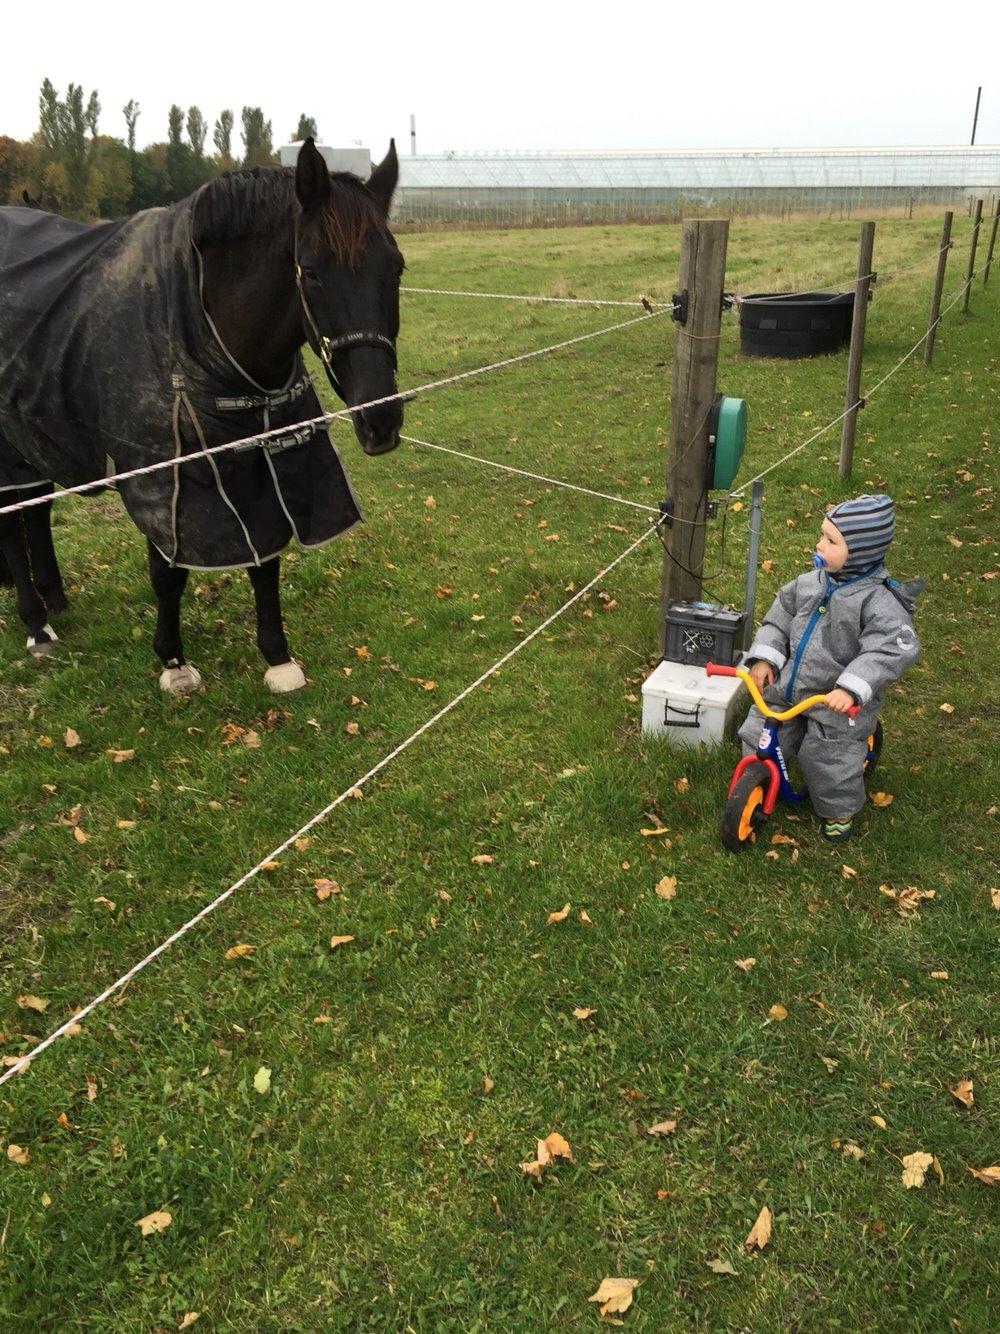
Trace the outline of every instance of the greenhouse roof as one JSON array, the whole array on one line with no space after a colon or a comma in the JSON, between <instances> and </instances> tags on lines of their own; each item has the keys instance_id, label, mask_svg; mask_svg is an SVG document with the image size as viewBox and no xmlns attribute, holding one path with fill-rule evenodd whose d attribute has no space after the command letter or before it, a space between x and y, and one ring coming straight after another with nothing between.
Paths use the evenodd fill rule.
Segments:
<instances>
[{"instance_id":1,"label":"greenhouse roof","mask_svg":"<svg viewBox=\"0 0 1000 1334\"><path fill-rule=\"evenodd\" d=\"M1000 182L1000 145L979 146L780 149L669 150L660 151L451 153L402 157L400 183L403 188L627 188L756 187L893 186L902 187L953 186L995 188Z\"/></svg>"}]
</instances>

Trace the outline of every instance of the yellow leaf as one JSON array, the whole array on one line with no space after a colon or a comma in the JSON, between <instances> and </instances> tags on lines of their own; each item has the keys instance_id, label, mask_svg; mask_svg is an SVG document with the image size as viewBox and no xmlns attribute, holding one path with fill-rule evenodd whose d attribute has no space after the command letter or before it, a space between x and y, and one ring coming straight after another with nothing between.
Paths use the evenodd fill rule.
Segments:
<instances>
[{"instance_id":1,"label":"yellow leaf","mask_svg":"<svg viewBox=\"0 0 1000 1334\"><path fill-rule=\"evenodd\" d=\"M341 886L336 882L322 877L314 880L315 893L318 900L324 901L328 899L332 896L341 892Z\"/></svg>"},{"instance_id":2,"label":"yellow leaf","mask_svg":"<svg viewBox=\"0 0 1000 1334\"><path fill-rule=\"evenodd\" d=\"M30 1161L30 1154L28 1150L14 1143L9 1143L6 1151L8 1160L19 1165L27 1165Z\"/></svg>"},{"instance_id":3,"label":"yellow leaf","mask_svg":"<svg viewBox=\"0 0 1000 1334\"><path fill-rule=\"evenodd\" d=\"M666 826L658 826L653 828L641 828L640 831L641 836L646 837L662 836L669 833L669 828Z\"/></svg>"},{"instance_id":4,"label":"yellow leaf","mask_svg":"<svg viewBox=\"0 0 1000 1334\"><path fill-rule=\"evenodd\" d=\"M580 909L578 915L580 922L584 924L593 924L589 915L585 909Z\"/></svg>"},{"instance_id":5,"label":"yellow leaf","mask_svg":"<svg viewBox=\"0 0 1000 1334\"><path fill-rule=\"evenodd\" d=\"M960 1080L955 1086L948 1085L949 1090L953 1097L960 1103L968 1108L972 1107L974 1103L974 1085L971 1079Z\"/></svg>"},{"instance_id":6,"label":"yellow leaf","mask_svg":"<svg viewBox=\"0 0 1000 1334\"><path fill-rule=\"evenodd\" d=\"M717 1274L728 1275L738 1275L738 1272L730 1262L720 1257L718 1257L706 1262L707 1267L713 1272Z\"/></svg>"},{"instance_id":7,"label":"yellow leaf","mask_svg":"<svg viewBox=\"0 0 1000 1334\"><path fill-rule=\"evenodd\" d=\"M942 703L939 707L941 711L949 715L954 713L954 706L949 703Z\"/></svg>"},{"instance_id":8,"label":"yellow leaf","mask_svg":"<svg viewBox=\"0 0 1000 1334\"><path fill-rule=\"evenodd\" d=\"M673 785L676 792L682 794L688 791L690 787L690 780L686 777L683 776L677 779L676 779Z\"/></svg>"},{"instance_id":9,"label":"yellow leaf","mask_svg":"<svg viewBox=\"0 0 1000 1334\"><path fill-rule=\"evenodd\" d=\"M996 887L990 889L990 891L992 906L995 910L1000 910L1000 888L994 888Z\"/></svg>"},{"instance_id":10,"label":"yellow leaf","mask_svg":"<svg viewBox=\"0 0 1000 1334\"><path fill-rule=\"evenodd\" d=\"M976 1179L988 1185L996 1186L1000 1186L1000 1165L992 1165L982 1169L966 1168Z\"/></svg>"},{"instance_id":11,"label":"yellow leaf","mask_svg":"<svg viewBox=\"0 0 1000 1334\"><path fill-rule=\"evenodd\" d=\"M155 1211L136 1221L135 1225L140 1228L142 1236L147 1236L164 1231L171 1225L172 1217L168 1211Z\"/></svg>"},{"instance_id":12,"label":"yellow leaf","mask_svg":"<svg viewBox=\"0 0 1000 1334\"><path fill-rule=\"evenodd\" d=\"M16 1004L23 1009L31 1009L42 1013L48 1006L50 1002L48 1000L30 994L28 995L18 995Z\"/></svg>"},{"instance_id":13,"label":"yellow leaf","mask_svg":"<svg viewBox=\"0 0 1000 1334\"><path fill-rule=\"evenodd\" d=\"M903 1170L901 1180L906 1189L923 1187L927 1171L931 1166L934 1160L933 1155L920 1151L904 1156L901 1160Z\"/></svg>"},{"instance_id":14,"label":"yellow leaf","mask_svg":"<svg viewBox=\"0 0 1000 1334\"><path fill-rule=\"evenodd\" d=\"M89 839L89 836L78 825L73 827L73 836L76 842L80 844L86 843Z\"/></svg>"},{"instance_id":15,"label":"yellow leaf","mask_svg":"<svg viewBox=\"0 0 1000 1334\"><path fill-rule=\"evenodd\" d=\"M65 747L69 749L77 747L82 744L81 738L77 732L72 728L67 728L63 738Z\"/></svg>"},{"instance_id":16,"label":"yellow leaf","mask_svg":"<svg viewBox=\"0 0 1000 1334\"><path fill-rule=\"evenodd\" d=\"M360 726L357 722L349 721L345 726L345 733L352 736L357 736L360 732Z\"/></svg>"},{"instance_id":17,"label":"yellow leaf","mask_svg":"<svg viewBox=\"0 0 1000 1334\"><path fill-rule=\"evenodd\" d=\"M780 856L779 852L773 849L769 849L769 850L765 852L764 856L769 859L777 860Z\"/></svg>"},{"instance_id":18,"label":"yellow leaf","mask_svg":"<svg viewBox=\"0 0 1000 1334\"><path fill-rule=\"evenodd\" d=\"M479 865L489 865L493 863L494 859L491 854L476 854L471 859L471 863Z\"/></svg>"},{"instance_id":19,"label":"yellow leaf","mask_svg":"<svg viewBox=\"0 0 1000 1334\"><path fill-rule=\"evenodd\" d=\"M112 758L115 763L122 763L130 760L134 758L135 752L134 748L126 749L121 749L107 748L106 753Z\"/></svg>"},{"instance_id":20,"label":"yellow leaf","mask_svg":"<svg viewBox=\"0 0 1000 1334\"><path fill-rule=\"evenodd\" d=\"M796 845L796 840L795 838L780 832L775 832L770 839L771 843L777 845Z\"/></svg>"},{"instance_id":21,"label":"yellow leaf","mask_svg":"<svg viewBox=\"0 0 1000 1334\"><path fill-rule=\"evenodd\" d=\"M600 1316L624 1313L632 1303L634 1291L640 1280L629 1278L606 1277L601 1282L595 1293L588 1297L588 1301L601 1303Z\"/></svg>"},{"instance_id":22,"label":"yellow leaf","mask_svg":"<svg viewBox=\"0 0 1000 1334\"><path fill-rule=\"evenodd\" d=\"M424 504L427 508L432 509L436 508L437 502L433 495L429 495L424 499Z\"/></svg>"},{"instance_id":23,"label":"yellow leaf","mask_svg":"<svg viewBox=\"0 0 1000 1334\"><path fill-rule=\"evenodd\" d=\"M768 1012L770 1018L778 1022L782 1022L788 1018L788 1010L781 1003L775 1003L770 1008Z\"/></svg>"},{"instance_id":24,"label":"yellow leaf","mask_svg":"<svg viewBox=\"0 0 1000 1334\"><path fill-rule=\"evenodd\" d=\"M571 911L571 904L567 902L561 910L551 912L547 919L547 925L564 921L569 915Z\"/></svg>"},{"instance_id":25,"label":"yellow leaf","mask_svg":"<svg viewBox=\"0 0 1000 1334\"><path fill-rule=\"evenodd\" d=\"M676 876L668 875L662 877L655 887L655 894L662 899L667 900L673 899L676 895L677 880Z\"/></svg>"},{"instance_id":26,"label":"yellow leaf","mask_svg":"<svg viewBox=\"0 0 1000 1334\"><path fill-rule=\"evenodd\" d=\"M883 791L879 791L873 794L872 799L873 804L878 807L883 808L891 805L894 799L894 795Z\"/></svg>"},{"instance_id":27,"label":"yellow leaf","mask_svg":"<svg viewBox=\"0 0 1000 1334\"><path fill-rule=\"evenodd\" d=\"M116 820L116 828L123 830L129 830L135 828L135 821L123 819Z\"/></svg>"},{"instance_id":28,"label":"yellow leaf","mask_svg":"<svg viewBox=\"0 0 1000 1334\"><path fill-rule=\"evenodd\" d=\"M87 1090L87 1100L92 1102L96 1100L97 1096L97 1081L95 1077L90 1075L85 1075Z\"/></svg>"},{"instance_id":29,"label":"yellow leaf","mask_svg":"<svg viewBox=\"0 0 1000 1334\"><path fill-rule=\"evenodd\" d=\"M482 1089L484 1094L489 1094L495 1086L495 1081L487 1075L484 1075L482 1083Z\"/></svg>"},{"instance_id":30,"label":"yellow leaf","mask_svg":"<svg viewBox=\"0 0 1000 1334\"><path fill-rule=\"evenodd\" d=\"M194 1324L200 1317L201 1312L191 1311L184 1315L178 1326L178 1330L184 1330Z\"/></svg>"},{"instance_id":31,"label":"yellow leaf","mask_svg":"<svg viewBox=\"0 0 1000 1334\"><path fill-rule=\"evenodd\" d=\"M864 1157L864 1151L853 1141L848 1140L844 1143L842 1151L843 1156L852 1158L860 1162Z\"/></svg>"},{"instance_id":32,"label":"yellow leaf","mask_svg":"<svg viewBox=\"0 0 1000 1334\"><path fill-rule=\"evenodd\" d=\"M757 961L756 957L750 955L750 957L735 960L735 965L744 972L749 972L756 963Z\"/></svg>"},{"instance_id":33,"label":"yellow leaf","mask_svg":"<svg viewBox=\"0 0 1000 1334\"><path fill-rule=\"evenodd\" d=\"M548 1135L544 1141L540 1141L553 1160L562 1157L572 1162L572 1151L569 1143L559 1132L553 1132Z\"/></svg>"},{"instance_id":34,"label":"yellow leaf","mask_svg":"<svg viewBox=\"0 0 1000 1334\"><path fill-rule=\"evenodd\" d=\"M853 879L858 879L858 873L856 869L845 864L842 867L842 878L846 880Z\"/></svg>"},{"instance_id":35,"label":"yellow leaf","mask_svg":"<svg viewBox=\"0 0 1000 1334\"><path fill-rule=\"evenodd\" d=\"M945 1185L945 1179L943 1169L939 1159L935 1156L932 1161L932 1166L940 1185Z\"/></svg>"},{"instance_id":36,"label":"yellow leaf","mask_svg":"<svg viewBox=\"0 0 1000 1334\"><path fill-rule=\"evenodd\" d=\"M887 1130L888 1127L887 1123L883 1117L879 1115L872 1115L869 1119L882 1130Z\"/></svg>"},{"instance_id":37,"label":"yellow leaf","mask_svg":"<svg viewBox=\"0 0 1000 1334\"><path fill-rule=\"evenodd\" d=\"M259 1094L263 1095L269 1093L271 1088L271 1076L272 1072L270 1068L265 1066L261 1066L256 1073L253 1079L253 1088Z\"/></svg>"},{"instance_id":38,"label":"yellow leaf","mask_svg":"<svg viewBox=\"0 0 1000 1334\"><path fill-rule=\"evenodd\" d=\"M769 1242L772 1229L772 1214L768 1207L764 1206L761 1210L753 1227L744 1244L749 1249L756 1248L761 1251Z\"/></svg>"},{"instance_id":39,"label":"yellow leaf","mask_svg":"<svg viewBox=\"0 0 1000 1334\"><path fill-rule=\"evenodd\" d=\"M40 1197L40 1202L42 1206L47 1208L51 1205L52 1201L51 1197L49 1196L47 1192L44 1192Z\"/></svg>"},{"instance_id":40,"label":"yellow leaf","mask_svg":"<svg viewBox=\"0 0 1000 1334\"><path fill-rule=\"evenodd\" d=\"M597 1008L575 1007L572 1012L574 1017L579 1020L586 1020L597 1013Z\"/></svg>"},{"instance_id":41,"label":"yellow leaf","mask_svg":"<svg viewBox=\"0 0 1000 1334\"><path fill-rule=\"evenodd\" d=\"M937 980L949 980L949 973L945 970L934 970L930 972L930 978Z\"/></svg>"},{"instance_id":42,"label":"yellow leaf","mask_svg":"<svg viewBox=\"0 0 1000 1334\"><path fill-rule=\"evenodd\" d=\"M224 956L225 960L232 960L247 957L255 952L256 947L251 944L239 943L225 951Z\"/></svg>"},{"instance_id":43,"label":"yellow leaf","mask_svg":"<svg viewBox=\"0 0 1000 1334\"><path fill-rule=\"evenodd\" d=\"M740 501L737 501L729 506L730 512L741 512L744 508L744 504Z\"/></svg>"},{"instance_id":44,"label":"yellow leaf","mask_svg":"<svg viewBox=\"0 0 1000 1334\"><path fill-rule=\"evenodd\" d=\"M651 1136L658 1137L664 1137L672 1134L676 1131L677 1120L664 1120L647 1128L646 1133Z\"/></svg>"},{"instance_id":45,"label":"yellow leaf","mask_svg":"<svg viewBox=\"0 0 1000 1334\"><path fill-rule=\"evenodd\" d=\"M280 868L280 861L272 859L264 862L261 866L261 871L268 873L272 873L276 871Z\"/></svg>"},{"instance_id":46,"label":"yellow leaf","mask_svg":"<svg viewBox=\"0 0 1000 1334\"><path fill-rule=\"evenodd\" d=\"M330 939L330 948L336 948L343 944L344 944L354 941L355 937L352 935L333 935Z\"/></svg>"},{"instance_id":47,"label":"yellow leaf","mask_svg":"<svg viewBox=\"0 0 1000 1334\"><path fill-rule=\"evenodd\" d=\"M436 897L443 903L448 904L452 902L452 897L448 891L441 889L436 892Z\"/></svg>"},{"instance_id":48,"label":"yellow leaf","mask_svg":"<svg viewBox=\"0 0 1000 1334\"><path fill-rule=\"evenodd\" d=\"M833 1058L824 1055L820 1055L820 1059L826 1068L831 1075L839 1066L839 1061Z\"/></svg>"}]
</instances>

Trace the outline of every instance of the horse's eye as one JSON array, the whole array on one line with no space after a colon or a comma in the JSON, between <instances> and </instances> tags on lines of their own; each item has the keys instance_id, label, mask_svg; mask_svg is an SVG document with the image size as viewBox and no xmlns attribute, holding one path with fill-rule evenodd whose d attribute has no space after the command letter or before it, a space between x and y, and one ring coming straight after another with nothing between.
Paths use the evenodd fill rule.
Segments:
<instances>
[{"instance_id":1,"label":"horse's eye","mask_svg":"<svg viewBox=\"0 0 1000 1334\"><path fill-rule=\"evenodd\" d=\"M315 270L307 266L302 266L301 271L303 278L308 282L312 284L317 284L321 281L319 276Z\"/></svg>"}]
</instances>

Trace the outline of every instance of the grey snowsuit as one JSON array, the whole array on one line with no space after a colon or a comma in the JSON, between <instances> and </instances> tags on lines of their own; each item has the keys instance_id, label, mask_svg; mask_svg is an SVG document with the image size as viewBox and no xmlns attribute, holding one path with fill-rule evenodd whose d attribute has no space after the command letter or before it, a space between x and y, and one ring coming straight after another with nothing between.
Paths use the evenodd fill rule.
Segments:
<instances>
[{"instance_id":1,"label":"grey snowsuit","mask_svg":"<svg viewBox=\"0 0 1000 1334\"><path fill-rule=\"evenodd\" d=\"M781 726L781 746L786 755L797 754L816 814L825 819L850 818L865 802L863 766L868 736L873 733L886 687L915 662L921 651L910 614L924 581L896 584L881 564L874 570L839 583L823 571L805 573L780 589L747 654L747 661L764 660L776 668L777 680L762 693L773 709L784 709L811 694L826 693L838 686L853 694L862 710L855 720L828 709L815 709ZM739 733L746 754L755 752L764 719L757 707L752 707Z\"/></svg>"}]
</instances>

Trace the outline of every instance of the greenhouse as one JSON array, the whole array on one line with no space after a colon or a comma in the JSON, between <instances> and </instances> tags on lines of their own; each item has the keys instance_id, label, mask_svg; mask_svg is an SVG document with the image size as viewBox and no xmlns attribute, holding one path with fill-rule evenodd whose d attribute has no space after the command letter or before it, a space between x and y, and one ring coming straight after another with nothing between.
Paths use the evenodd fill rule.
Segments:
<instances>
[{"instance_id":1,"label":"greenhouse","mask_svg":"<svg viewBox=\"0 0 1000 1334\"><path fill-rule=\"evenodd\" d=\"M639 152L451 153L403 157L393 219L408 224L535 225L587 222L669 220L710 211L731 215L808 213L849 218L859 210L912 212L920 207L948 205L966 212L980 196L991 211L1000 193L1000 145L968 147L789 149L743 149Z\"/></svg>"}]
</instances>

